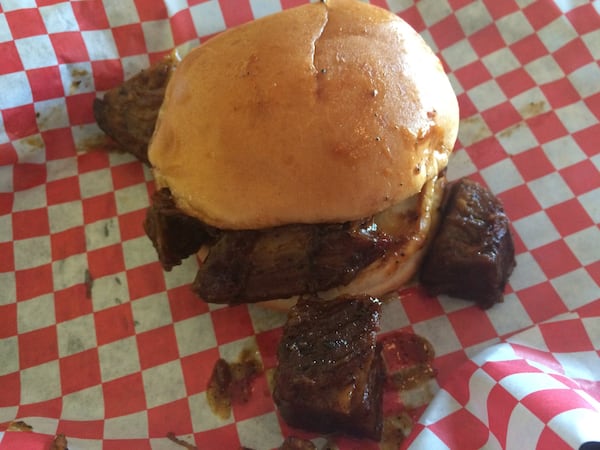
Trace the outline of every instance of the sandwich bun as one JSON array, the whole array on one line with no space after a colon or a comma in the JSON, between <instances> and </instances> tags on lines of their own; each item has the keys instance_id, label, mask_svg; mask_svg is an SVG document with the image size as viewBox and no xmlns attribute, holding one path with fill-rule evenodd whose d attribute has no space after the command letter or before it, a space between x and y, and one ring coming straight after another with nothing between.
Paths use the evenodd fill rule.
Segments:
<instances>
[{"instance_id":1,"label":"sandwich bun","mask_svg":"<svg viewBox=\"0 0 600 450\"><path fill-rule=\"evenodd\" d=\"M425 185L445 168L459 129L457 99L439 60L416 31L392 12L353 0L329 0L287 10L224 32L188 53L171 77L149 149L149 157L158 187L169 187L179 209L211 226L229 230L258 229L294 223L338 223L373 216L420 193Z\"/></svg>"}]
</instances>

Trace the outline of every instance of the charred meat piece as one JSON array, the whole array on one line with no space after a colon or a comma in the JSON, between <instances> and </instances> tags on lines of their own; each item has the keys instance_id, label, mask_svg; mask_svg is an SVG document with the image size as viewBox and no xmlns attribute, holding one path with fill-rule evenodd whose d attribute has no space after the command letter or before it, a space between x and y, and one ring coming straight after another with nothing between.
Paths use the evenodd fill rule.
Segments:
<instances>
[{"instance_id":1,"label":"charred meat piece","mask_svg":"<svg viewBox=\"0 0 600 450\"><path fill-rule=\"evenodd\" d=\"M422 267L420 278L423 285L431 295L445 294L475 301L483 308L490 308L494 303L503 301L503 289L515 265L514 246L509 227L509 221L500 202L488 189L469 179L463 179L450 186L440 229L433 241Z\"/></svg>"},{"instance_id":2,"label":"charred meat piece","mask_svg":"<svg viewBox=\"0 0 600 450\"><path fill-rule=\"evenodd\" d=\"M167 83L172 72L180 61L176 53L172 53L157 63L126 81L121 85L106 92L102 99L96 98L93 105L94 116L100 128L108 135L115 140L123 150L132 154L144 163L149 164L147 153L147 148L154 130L159 110L162 104Z\"/></svg>"},{"instance_id":3,"label":"charred meat piece","mask_svg":"<svg viewBox=\"0 0 600 450\"><path fill-rule=\"evenodd\" d=\"M228 231L222 233L199 270L192 289L207 302L236 304L278 298L285 298L305 293L314 293L349 283L359 271L384 254L391 241L386 235L378 231L369 221L324 225L289 225L257 231Z\"/></svg>"},{"instance_id":4,"label":"charred meat piece","mask_svg":"<svg viewBox=\"0 0 600 450\"><path fill-rule=\"evenodd\" d=\"M193 217L187 215L177 207L169 189L163 188L154 194L144 222L144 228L158 253L159 259L165 270L170 270L185 258L197 252L205 244L209 249L208 255L200 267L192 288L201 298L208 302L236 304L288 297L305 293L314 293L349 283L358 272L383 255L393 242L389 236L377 229L370 220L335 224L306 224L290 225L260 230L218 230Z\"/></svg>"},{"instance_id":5,"label":"charred meat piece","mask_svg":"<svg viewBox=\"0 0 600 450\"><path fill-rule=\"evenodd\" d=\"M379 300L366 296L342 297L329 301L321 301L316 298L303 298L290 310L278 349L278 365L275 371L273 397L282 417L291 426L322 433L342 432L358 437L364 437L379 440L382 432L382 399L383 381L380 349L376 343L376 332L378 328L381 306Z\"/></svg>"},{"instance_id":6,"label":"charred meat piece","mask_svg":"<svg viewBox=\"0 0 600 450\"><path fill-rule=\"evenodd\" d=\"M152 241L164 269L168 271L174 266L180 264L183 259L197 252L203 244L214 241L215 230L196 219L185 214L177 208L168 188L164 188L155 192L152 197L152 205L148 208L143 226L146 233Z\"/></svg>"}]
</instances>

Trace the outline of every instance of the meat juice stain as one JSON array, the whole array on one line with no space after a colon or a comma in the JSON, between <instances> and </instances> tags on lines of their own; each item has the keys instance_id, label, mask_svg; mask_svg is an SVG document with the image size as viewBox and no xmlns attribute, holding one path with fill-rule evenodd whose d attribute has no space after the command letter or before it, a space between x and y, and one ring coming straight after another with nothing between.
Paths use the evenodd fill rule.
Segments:
<instances>
[{"instance_id":1,"label":"meat juice stain","mask_svg":"<svg viewBox=\"0 0 600 450\"><path fill-rule=\"evenodd\" d=\"M416 420L415 413L417 409L430 401L433 394L429 387L429 383L438 373L431 365L435 355L433 347L429 341L423 337L410 332L398 331L382 337L379 341L382 351L386 376L386 392L395 394L403 400L403 395L412 392L419 392L423 404L408 404L404 402L394 413L385 413L382 438L379 446L381 450L388 450L397 449L403 441L410 433Z\"/></svg>"},{"instance_id":2,"label":"meat juice stain","mask_svg":"<svg viewBox=\"0 0 600 450\"><path fill-rule=\"evenodd\" d=\"M207 401L212 412L221 419L226 419L230 417L233 404L242 404L248 402L252 394L253 386L253 382L263 371L263 366L260 360L256 349L244 349L238 357L237 361L231 363L221 358L217 360L208 383L207 394Z\"/></svg>"}]
</instances>

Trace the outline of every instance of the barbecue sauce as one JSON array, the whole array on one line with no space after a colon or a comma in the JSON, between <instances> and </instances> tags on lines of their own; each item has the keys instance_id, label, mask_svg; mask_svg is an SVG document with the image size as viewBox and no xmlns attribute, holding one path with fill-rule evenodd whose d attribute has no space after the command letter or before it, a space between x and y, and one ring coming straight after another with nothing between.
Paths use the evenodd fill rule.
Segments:
<instances>
[{"instance_id":1,"label":"barbecue sauce","mask_svg":"<svg viewBox=\"0 0 600 450\"><path fill-rule=\"evenodd\" d=\"M238 357L238 361L231 363L221 358L217 360L208 383L207 394L207 400L212 412L222 419L226 419L230 417L233 404L238 404L247 403L251 396L253 387L252 382L263 372L263 367L256 350L244 349Z\"/></svg>"}]
</instances>

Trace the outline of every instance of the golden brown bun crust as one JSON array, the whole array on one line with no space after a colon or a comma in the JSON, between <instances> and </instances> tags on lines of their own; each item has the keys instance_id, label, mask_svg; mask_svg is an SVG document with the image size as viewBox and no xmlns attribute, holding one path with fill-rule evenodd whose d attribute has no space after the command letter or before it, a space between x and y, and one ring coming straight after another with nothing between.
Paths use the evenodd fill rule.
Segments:
<instances>
[{"instance_id":1,"label":"golden brown bun crust","mask_svg":"<svg viewBox=\"0 0 600 450\"><path fill-rule=\"evenodd\" d=\"M420 191L424 183L446 166L458 132L458 109L456 97L437 57L410 26L389 11L352 0L332 0L291 9L222 33L186 55L169 84L149 154L158 186L169 186L181 210L219 228L232 229L261 228L289 223L341 222L370 216Z\"/></svg>"}]
</instances>

